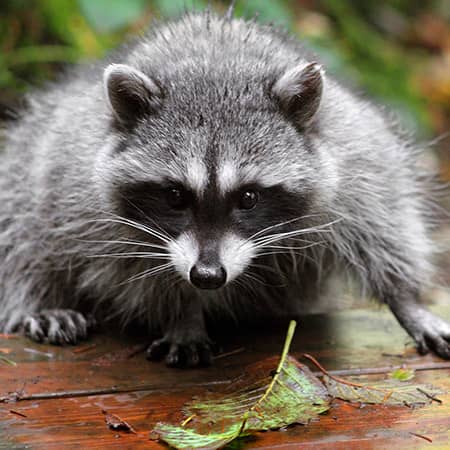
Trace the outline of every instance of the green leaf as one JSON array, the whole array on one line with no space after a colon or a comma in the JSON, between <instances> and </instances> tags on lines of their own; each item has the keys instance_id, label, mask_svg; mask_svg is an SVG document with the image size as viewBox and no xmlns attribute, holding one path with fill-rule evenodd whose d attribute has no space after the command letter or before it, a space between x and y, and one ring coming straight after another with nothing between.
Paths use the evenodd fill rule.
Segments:
<instances>
[{"instance_id":1,"label":"green leaf","mask_svg":"<svg viewBox=\"0 0 450 450\"><path fill-rule=\"evenodd\" d=\"M186 415L202 418L210 422L221 423L225 420L236 421L246 419L244 430L248 431L255 430L259 431L280 428L295 423L306 423L329 408L329 399L326 389L312 374L307 367L300 364L290 356L286 356L281 367L272 379L268 377L225 396L217 398L212 396L196 400L186 405L184 410ZM252 369L247 371L251 373Z\"/></svg>"},{"instance_id":2,"label":"green leaf","mask_svg":"<svg viewBox=\"0 0 450 450\"><path fill-rule=\"evenodd\" d=\"M408 381L414 378L416 372L412 369L408 369L400 368L393 371L389 374L390 378L400 381Z\"/></svg>"},{"instance_id":3,"label":"green leaf","mask_svg":"<svg viewBox=\"0 0 450 450\"><path fill-rule=\"evenodd\" d=\"M195 399L185 405L183 412L187 418L179 425L158 423L154 430L159 439L178 449L192 449L211 450L221 448L231 442L237 443L236 439L258 431L277 429L296 423L307 424L311 419L328 410L332 399L337 398L353 402L392 405L422 406L431 402L439 392L433 387L421 385L410 385L393 380L366 386L349 382L325 374L322 382L306 367L288 355L296 325L296 321L291 321L281 357L275 370L276 358L270 358L247 367L244 376L221 393L209 394ZM317 363L323 372L328 373Z\"/></svg>"},{"instance_id":4,"label":"green leaf","mask_svg":"<svg viewBox=\"0 0 450 450\"><path fill-rule=\"evenodd\" d=\"M238 423L230 424L229 428L221 432L206 434L201 434L188 428L161 423L156 426L154 430L160 437L160 438L170 445L178 449L191 449L212 450L221 448L239 436L241 432L242 423Z\"/></svg>"},{"instance_id":5,"label":"green leaf","mask_svg":"<svg viewBox=\"0 0 450 450\"><path fill-rule=\"evenodd\" d=\"M418 385L399 383L395 381L375 383L369 386L355 386L339 382L325 375L324 382L331 396L347 401L372 404L381 404L393 406L401 406L418 407L431 403L432 397L440 393L439 390L427 385ZM425 392L429 394L428 397Z\"/></svg>"},{"instance_id":6,"label":"green leaf","mask_svg":"<svg viewBox=\"0 0 450 450\"><path fill-rule=\"evenodd\" d=\"M330 398L324 386L307 368L288 355L289 349L297 322L291 321L283 351L277 369L273 372L275 359L270 358L247 369L247 376L240 382L233 385L230 392L206 396L192 401L185 406L184 412L188 419L179 426L159 424L155 429L160 439L179 449L213 449L218 448L247 432L275 429L295 423L305 423L330 408Z\"/></svg>"},{"instance_id":7,"label":"green leaf","mask_svg":"<svg viewBox=\"0 0 450 450\"><path fill-rule=\"evenodd\" d=\"M101 32L107 32L116 30L132 23L141 17L146 7L146 0L77 0L81 10L87 19L95 29Z\"/></svg>"}]
</instances>

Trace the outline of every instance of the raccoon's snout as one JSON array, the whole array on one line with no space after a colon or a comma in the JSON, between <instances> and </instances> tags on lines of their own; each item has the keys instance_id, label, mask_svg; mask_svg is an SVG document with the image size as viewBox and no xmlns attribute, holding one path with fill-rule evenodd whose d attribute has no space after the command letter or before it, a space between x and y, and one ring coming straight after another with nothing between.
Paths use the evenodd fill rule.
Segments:
<instances>
[{"instance_id":1,"label":"raccoon's snout","mask_svg":"<svg viewBox=\"0 0 450 450\"><path fill-rule=\"evenodd\" d=\"M168 248L172 263L180 276L196 288L213 290L220 288L240 276L256 255L256 251L251 240L241 237L229 230L222 235L217 235L213 238L200 240L193 232L184 232L176 239L169 243Z\"/></svg>"},{"instance_id":2,"label":"raccoon's snout","mask_svg":"<svg viewBox=\"0 0 450 450\"><path fill-rule=\"evenodd\" d=\"M198 288L203 289L217 289L221 287L225 284L227 276L226 271L223 266L218 263L209 264L198 262L191 268L190 273L190 280L192 284Z\"/></svg>"}]
</instances>

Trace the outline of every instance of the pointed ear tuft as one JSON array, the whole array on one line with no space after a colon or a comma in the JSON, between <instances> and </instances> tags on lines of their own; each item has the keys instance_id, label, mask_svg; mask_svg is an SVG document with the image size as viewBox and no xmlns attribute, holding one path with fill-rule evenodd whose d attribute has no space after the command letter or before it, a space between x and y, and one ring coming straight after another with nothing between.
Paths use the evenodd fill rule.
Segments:
<instances>
[{"instance_id":1,"label":"pointed ear tuft","mask_svg":"<svg viewBox=\"0 0 450 450\"><path fill-rule=\"evenodd\" d=\"M132 126L141 117L146 114L153 112L159 108L161 104L162 94L161 90L155 82L142 72L127 65L121 64L111 64L104 70L104 87L107 98L112 111L115 117L121 125Z\"/></svg>"},{"instance_id":2,"label":"pointed ear tuft","mask_svg":"<svg viewBox=\"0 0 450 450\"><path fill-rule=\"evenodd\" d=\"M296 124L302 127L308 126L313 120L319 108L322 94L324 72L322 66L314 62L306 65L297 66L285 73L273 86L273 92L278 99L282 108L286 114L296 122Z\"/></svg>"}]
</instances>

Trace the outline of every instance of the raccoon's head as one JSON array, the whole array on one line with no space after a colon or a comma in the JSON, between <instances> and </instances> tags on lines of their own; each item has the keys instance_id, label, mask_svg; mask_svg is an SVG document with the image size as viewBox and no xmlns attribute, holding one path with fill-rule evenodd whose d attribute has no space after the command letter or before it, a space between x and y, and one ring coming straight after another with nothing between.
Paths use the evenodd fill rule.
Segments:
<instances>
[{"instance_id":1,"label":"raccoon's head","mask_svg":"<svg viewBox=\"0 0 450 450\"><path fill-rule=\"evenodd\" d=\"M111 191L120 215L144 225L166 250L174 267L185 280L200 289L218 289L243 274L258 256L283 251L282 238L302 235L300 229L306 226L305 218L320 199L318 188L323 170L319 154L314 150L313 130L322 95L323 75L320 65L303 63L293 68L261 74L254 70L238 71L222 67L208 72L200 67L186 74L182 69L166 77L149 74L126 65L113 64L106 69L104 77L105 92L109 103L116 142L108 161Z\"/></svg>"}]
</instances>

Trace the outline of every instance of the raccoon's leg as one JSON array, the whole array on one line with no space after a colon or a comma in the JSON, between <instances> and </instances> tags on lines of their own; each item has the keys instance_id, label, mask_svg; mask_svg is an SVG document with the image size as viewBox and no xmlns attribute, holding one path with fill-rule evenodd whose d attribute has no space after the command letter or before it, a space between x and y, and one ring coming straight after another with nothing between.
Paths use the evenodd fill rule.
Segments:
<instances>
[{"instance_id":1,"label":"raccoon's leg","mask_svg":"<svg viewBox=\"0 0 450 450\"><path fill-rule=\"evenodd\" d=\"M186 367L207 366L211 364L212 353L211 350L211 343L206 331L203 313L200 302L194 299L185 301L178 314L174 314L171 318L162 338L154 341L148 348L147 353L147 359L152 360L159 360L165 356L165 361L168 366L173 367Z\"/></svg>"},{"instance_id":2,"label":"raccoon's leg","mask_svg":"<svg viewBox=\"0 0 450 450\"><path fill-rule=\"evenodd\" d=\"M396 289L395 293L386 294L383 299L389 306L391 310L399 322L416 342L419 353L424 354L432 351L444 359L450 359L450 324L442 319L434 315L418 302L418 292L413 289L408 289L403 282L402 289Z\"/></svg>"},{"instance_id":3,"label":"raccoon's leg","mask_svg":"<svg viewBox=\"0 0 450 450\"><path fill-rule=\"evenodd\" d=\"M82 313L69 309L43 309L30 312L29 310L16 312L5 320L5 324L1 329L6 333L21 333L32 340L38 342L43 342L58 345L71 344L75 344L79 341L87 338L88 333L95 324L95 320L91 316L85 317Z\"/></svg>"},{"instance_id":4,"label":"raccoon's leg","mask_svg":"<svg viewBox=\"0 0 450 450\"><path fill-rule=\"evenodd\" d=\"M71 309L51 308L62 303L57 300L61 298L71 300L69 296L61 283L51 277L40 276L35 278L30 277L27 283L4 283L3 301L0 305L0 331L7 333L21 333L35 341L61 345L66 344L74 344L87 337L87 333L95 324L93 317L85 316L81 313Z\"/></svg>"},{"instance_id":5,"label":"raccoon's leg","mask_svg":"<svg viewBox=\"0 0 450 450\"><path fill-rule=\"evenodd\" d=\"M411 249L407 248L400 248L402 241L400 236L395 241L382 243L383 252L378 252L377 248L367 249L360 248L357 254L361 257L360 265L366 268L366 274L361 278L368 278L372 290L381 301L389 306L394 315L402 326L416 342L418 351L423 354L432 351L443 358L450 359L450 324L433 314L420 304L420 294L418 284L413 278L418 277L421 272L420 262L427 257L424 253L422 257L416 255L414 259L410 257ZM411 274L403 277L393 275L397 262L399 260L398 267L402 267L404 273ZM380 257L380 253L384 255L384 259ZM408 260L403 256L409 255ZM395 237L395 232L390 233ZM391 270L387 271L388 266Z\"/></svg>"}]
</instances>

